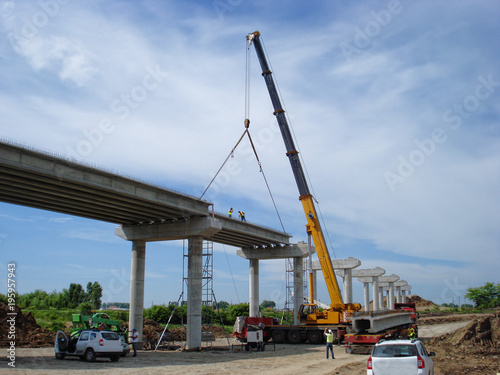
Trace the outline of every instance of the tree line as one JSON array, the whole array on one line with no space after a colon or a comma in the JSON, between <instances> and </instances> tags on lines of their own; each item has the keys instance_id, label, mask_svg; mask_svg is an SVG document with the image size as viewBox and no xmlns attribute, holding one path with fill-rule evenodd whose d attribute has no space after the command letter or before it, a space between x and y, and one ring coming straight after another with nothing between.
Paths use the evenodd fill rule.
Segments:
<instances>
[{"instance_id":1,"label":"tree line","mask_svg":"<svg viewBox=\"0 0 500 375\"><path fill-rule=\"evenodd\" d=\"M480 287L468 288L465 297L474 302L477 308L489 308L500 307L500 283L487 282L484 286Z\"/></svg>"},{"instance_id":2,"label":"tree line","mask_svg":"<svg viewBox=\"0 0 500 375\"><path fill-rule=\"evenodd\" d=\"M88 282L85 290L81 284L71 283L68 289L64 289L60 292L54 291L50 293L39 289L29 293L16 295L16 304L22 309L35 309L40 310L53 308L57 309L76 308L84 304L85 310L92 309L97 310L101 308L102 302L102 288L96 280L95 282ZM0 294L0 302L8 303L7 296Z\"/></svg>"}]
</instances>

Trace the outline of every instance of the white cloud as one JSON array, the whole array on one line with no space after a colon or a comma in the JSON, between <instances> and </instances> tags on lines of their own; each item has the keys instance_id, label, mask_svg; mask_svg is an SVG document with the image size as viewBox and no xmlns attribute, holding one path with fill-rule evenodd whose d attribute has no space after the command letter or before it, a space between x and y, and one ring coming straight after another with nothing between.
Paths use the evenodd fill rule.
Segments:
<instances>
[{"instance_id":1,"label":"white cloud","mask_svg":"<svg viewBox=\"0 0 500 375\"><path fill-rule=\"evenodd\" d=\"M461 115L461 126L455 130L442 116L449 110L459 110L469 96L474 95L480 76L499 81L498 50L493 42L498 30L498 5L482 1L455 7L428 2L404 3L404 9L348 62L338 44L353 40L357 27L362 28L387 5L374 2L343 5L323 2L314 7L291 1L282 16L269 17L275 5L265 3L266 15L253 4L243 2L220 18L212 4L123 3L111 2L97 4L71 2L24 44L2 49L5 83L0 90L0 113L4 121L2 131L4 136L59 153L73 155L84 142L92 145L79 155L82 160L192 194L201 194L243 131L244 109L245 35L257 28L261 31L303 156L337 253L348 256L353 243L362 243L361 253L379 254L381 263L389 257L410 257L422 273L429 262L451 259L464 265L468 284L481 278L473 273L483 265L492 279L496 275L487 264L497 261L499 206L498 88L493 86L491 96ZM294 240L305 240L304 216L285 151L255 54L252 50L250 131L287 230L294 234ZM216 210L225 214L230 205L244 209L248 220L280 228L275 212L248 143L245 139L206 197L215 202ZM398 173L402 159L408 161L413 153L421 151L417 143L430 138L437 127L445 130L446 140L439 143L391 190L383 173ZM24 16L30 18L41 9L35 5L28 10L12 2L3 2L2 30L20 33ZM166 72L154 89L144 89L149 66ZM70 236L106 242L108 234L78 229L71 231ZM263 263L263 269L276 289L284 271ZM431 270L450 280L460 267L454 263L450 268L439 266ZM93 138L103 121L110 119L114 129ZM238 280L248 276L243 262L238 262ZM424 279L409 271L416 284L424 285ZM127 108L127 112L117 111L116 103ZM405 271L412 264L399 264ZM229 271L220 273L226 279ZM304 20L320 20L310 24Z\"/></svg>"}]
</instances>

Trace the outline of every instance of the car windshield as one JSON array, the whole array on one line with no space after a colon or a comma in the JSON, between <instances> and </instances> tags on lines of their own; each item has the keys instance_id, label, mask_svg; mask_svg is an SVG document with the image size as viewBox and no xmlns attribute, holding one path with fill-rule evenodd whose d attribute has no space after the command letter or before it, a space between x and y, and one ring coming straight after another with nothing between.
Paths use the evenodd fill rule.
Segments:
<instances>
[{"instance_id":1,"label":"car windshield","mask_svg":"<svg viewBox=\"0 0 500 375\"><path fill-rule=\"evenodd\" d=\"M381 345L375 347L373 352L372 357L404 357L417 356L417 352L414 345L396 344L392 345Z\"/></svg>"},{"instance_id":2,"label":"car windshield","mask_svg":"<svg viewBox=\"0 0 500 375\"><path fill-rule=\"evenodd\" d=\"M102 332L102 337L107 340L119 340L120 338L120 337L117 333L111 332Z\"/></svg>"}]
</instances>

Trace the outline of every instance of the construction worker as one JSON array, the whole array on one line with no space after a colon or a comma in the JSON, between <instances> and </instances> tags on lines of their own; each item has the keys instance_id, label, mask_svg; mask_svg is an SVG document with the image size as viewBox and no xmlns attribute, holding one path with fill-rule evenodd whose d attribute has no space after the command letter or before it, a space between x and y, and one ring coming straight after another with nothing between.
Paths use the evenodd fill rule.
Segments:
<instances>
[{"instance_id":1,"label":"construction worker","mask_svg":"<svg viewBox=\"0 0 500 375\"><path fill-rule=\"evenodd\" d=\"M134 353L133 356L135 357L137 354L138 336L138 333L136 329L135 328L132 330L131 341Z\"/></svg>"},{"instance_id":2,"label":"construction worker","mask_svg":"<svg viewBox=\"0 0 500 375\"><path fill-rule=\"evenodd\" d=\"M333 351L333 347L334 335L332 331L332 330L327 328L326 330L325 328L324 334L326 337L326 359L329 359L329 351L331 352L332 358L333 359L335 359Z\"/></svg>"},{"instance_id":3,"label":"construction worker","mask_svg":"<svg viewBox=\"0 0 500 375\"><path fill-rule=\"evenodd\" d=\"M409 327L408 330L408 339L410 339L411 340L416 338L416 333L414 328L413 327Z\"/></svg>"},{"instance_id":4,"label":"construction worker","mask_svg":"<svg viewBox=\"0 0 500 375\"><path fill-rule=\"evenodd\" d=\"M233 210L232 206L228 212L229 219L230 218L232 218Z\"/></svg>"},{"instance_id":5,"label":"construction worker","mask_svg":"<svg viewBox=\"0 0 500 375\"><path fill-rule=\"evenodd\" d=\"M239 216L241 220L242 221L246 222L245 215L243 211L237 211L239 212Z\"/></svg>"}]
</instances>

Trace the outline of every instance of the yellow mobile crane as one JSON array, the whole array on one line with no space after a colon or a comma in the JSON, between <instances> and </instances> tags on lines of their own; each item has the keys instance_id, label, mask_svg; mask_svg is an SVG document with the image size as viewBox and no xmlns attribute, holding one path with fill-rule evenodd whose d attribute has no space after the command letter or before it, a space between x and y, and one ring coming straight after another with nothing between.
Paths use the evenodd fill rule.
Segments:
<instances>
[{"instance_id":1,"label":"yellow mobile crane","mask_svg":"<svg viewBox=\"0 0 500 375\"><path fill-rule=\"evenodd\" d=\"M305 341L314 344L323 342L323 329L328 328L334 330L339 342L345 339L347 352L352 352L354 346L369 350L373 344L383 338L396 337L406 331L406 327L415 323L410 312L398 310L371 314L358 312L361 308L360 304L343 302L334 271L329 253L317 214L313 197L309 189L305 176L275 84L260 39L260 33L258 31L247 35L248 46L253 45L258 57L262 71L274 109L273 113L276 117L286 148L286 154L289 160L299 192L299 198L302 203L307 220L306 230L309 236L313 239L331 301L330 307L321 312L314 302L311 272L309 278L311 302L301 305L298 312L299 325L279 325L276 319L270 318L248 317L237 317L234 328L234 334L239 341L247 342L247 329L263 329L263 337L265 342L271 338L276 343L282 343L286 341L295 344ZM245 125L249 125L249 120L245 118Z\"/></svg>"},{"instance_id":2,"label":"yellow mobile crane","mask_svg":"<svg viewBox=\"0 0 500 375\"><path fill-rule=\"evenodd\" d=\"M331 301L330 308L320 312L313 299L311 273L310 275L311 299L310 303L301 305L299 312L299 320L306 324L335 324L346 323L345 318L361 308L361 304L343 303L327 246L316 210L312 194L310 192L299 157L298 152L295 147L284 110L281 103L260 39L260 32L256 31L247 36L248 45L254 45L262 70L262 74L266 83L274 109L273 113L276 117L286 148L286 154L289 159L299 192L299 199L302 203L307 220L307 233L312 236Z\"/></svg>"}]
</instances>

